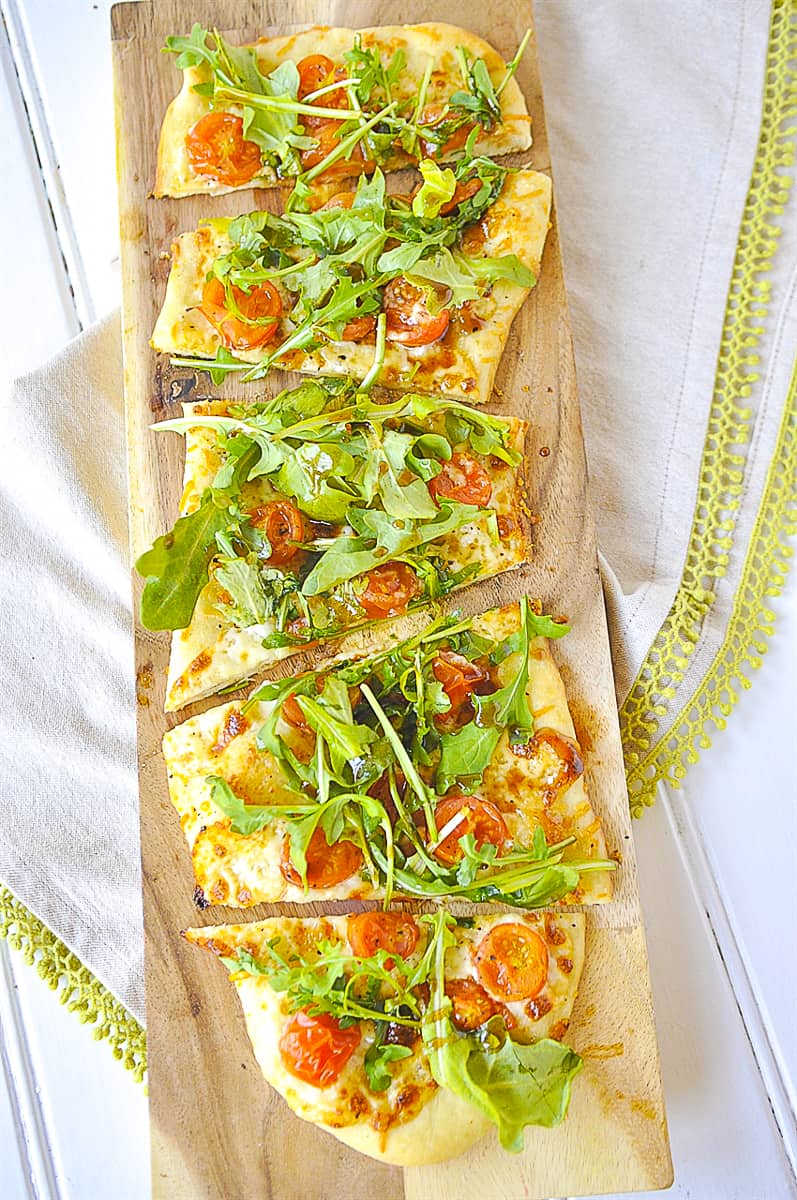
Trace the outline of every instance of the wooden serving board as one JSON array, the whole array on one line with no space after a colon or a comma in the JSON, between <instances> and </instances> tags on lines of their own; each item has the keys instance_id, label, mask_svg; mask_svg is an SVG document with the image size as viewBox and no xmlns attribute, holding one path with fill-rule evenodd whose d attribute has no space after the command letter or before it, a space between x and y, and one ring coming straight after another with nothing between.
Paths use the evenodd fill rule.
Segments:
<instances>
[{"instance_id":1,"label":"wooden serving board","mask_svg":"<svg viewBox=\"0 0 797 1200\"><path fill-rule=\"evenodd\" d=\"M237 999L220 965L182 940L178 931L190 925L246 920L299 909L197 910L186 844L168 797L160 743L165 729L213 702L209 701L167 719L163 711L169 637L135 626L153 1189L156 1200L301 1200L499 1200L653 1189L670 1185L672 1175L608 642L574 373L570 326L554 215L538 285L515 321L498 376L494 409L530 420L527 477L536 548L532 566L462 592L449 605L472 613L529 594L542 599L546 611L568 614L574 631L555 647L586 761L587 783L613 853L621 860L614 903L588 911L586 965L568 1040L585 1059L566 1122L556 1130L528 1129L522 1156L505 1154L492 1135L460 1159L433 1167L404 1169L378 1165L297 1118L263 1080L253 1058ZM181 487L182 441L148 430L153 422L175 414L179 400L234 393L235 383L214 389L205 375L175 371L147 345L166 286L170 241L203 217L280 206L276 193L248 191L219 198L151 199L161 117L181 82L172 58L159 53L167 34L188 32L194 21L219 28L238 43L312 22L352 26L454 19L489 40L509 59L531 19L530 8L517 0L461 3L454 12L444 0L406 0L399 8L385 0L196 0L164 0L160 3L119 3L112 14L124 303L124 338L132 559L174 522ZM534 150L522 158L544 172L550 168L538 69L533 40L517 75L533 118ZM276 374L267 385L250 385L247 396L275 394L290 378ZM424 624L418 613L405 621L408 631ZM132 575L136 611L141 582Z\"/></svg>"}]
</instances>

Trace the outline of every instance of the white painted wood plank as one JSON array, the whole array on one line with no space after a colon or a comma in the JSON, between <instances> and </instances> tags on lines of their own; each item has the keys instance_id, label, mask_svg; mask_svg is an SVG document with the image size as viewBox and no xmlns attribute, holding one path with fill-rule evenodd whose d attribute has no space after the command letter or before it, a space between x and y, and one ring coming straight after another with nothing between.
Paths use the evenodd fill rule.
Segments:
<instances>
[{"instance_id":1,"label":"white painted wood plank","mask_svg":"<svg viewBox=\"0 0 797 1200\"><path fill-rule=\"evenodd\" d=\"M4 29L0 25L0 144L3 148L3 181L0 200L5 235L3 242L3 286L0 290L0 354L6 379L33 369L70 339L78 329L67 277L53 230L52 219L41 180L24 108L21 102L15 69Z\"/></svg>"},{"instance_id":2,"label":"white painted wood plank","mask_svg":"<svg viewBox=\"0 0 797 1200\"><path fill-rule=\"evenodd\" d=\"M111 0L34 0L4 0L2 4L17 57L23 87L34 121L43 167L57 217L83 324L88 324L119 304L120 293L110 23Z\"/></svg>"},{"instance_id":3,"label":"white painted wood plank","mask_svg":"<svg viewBox=\"0 0 797 1200\"><path fill-rule=\"evenodd\" d=\"M45 986L32 969L12 953L12 960L32 1066L39 1086L39 1102L52 1149L59 1200L141 1200L149 1195L150 1178L148 1117L146 1091L115 1059L107 1042L94 1040L91 1025L83 1025L58 1001L58 995Z\"/></svg>"}]
</instances>

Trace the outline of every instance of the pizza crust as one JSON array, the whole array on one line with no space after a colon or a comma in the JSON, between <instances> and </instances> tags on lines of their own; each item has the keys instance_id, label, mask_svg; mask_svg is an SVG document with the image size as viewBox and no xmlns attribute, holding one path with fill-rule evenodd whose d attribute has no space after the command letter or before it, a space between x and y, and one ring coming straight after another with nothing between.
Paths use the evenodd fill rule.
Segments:
<instances>
[{"instance_id":1,"label":"pizza crust","mask_svg":"<svg viewBox=\"0 0 797 1200\"><path fill-rule=\"evenodd\" d=\"M296 1115L317 1125L354 1149L384 1163L403 1166L426 1165L459 1156L490 1131L491 1123L481 1112L434 1081L420 1043L411 1057L393 1065L394 1080L387 1092L377 1095L369 1090L362 1067L362 1056L374 1033L365 1024L362 1043L335 1086L320 1089L296 1079L284 1066L278 1049L282 1029L289 1016L284 1003L263 978L242 973L230 976L240 998L253 1051L266 1081L280 1093ZM520 1019L521 1031L512 1030L515 1041L531 1042L550 1035L561 1039L569 1022L584 963L585 921L583 913L553 915L501 913L476 919L472 929L457 928L458 944L446 952L446 978L477 977L470 952L487 931L504 921L519 922L537 930L549 946L549 977L556 979L550 1012L532 1023L522 1015L523 1001L510 1006L513 1016ZM257 958L261 945L277 936L306 943L320 937L346 941L346 917L328 917L312 919L272 918L259 923L185 930L184 935L191 943L232 958L237 947L245 948ZM398 1093L410 1083L415 1094L411 1117L402 1120ZM569 956L571 967L566 977L558 971L554 947L558 947ZM352 1112L352 1095L366 1097L371 1116ZM419 958L424 944L422 939L411 960Z\"/></svg>"},{"instance_id":2,"label":"pizza crust","mask_svg":"<svg viewBox=\"0 0 797 1200\"><path fill-rule=\"evenodd\" d=\"M264 648L261 641L275 630L272 621L240 630L224 618L215 606L216 590L211 582L201 592L190 625L172 634L165 709L170 712L248 678L307 647ZM507 533L495 544L483 522L467 525L435 543L454 572L474 562L480 569L477 578L486 578L523 565L531 558L530 532L523 510L522 468L488 467L494 491L489 506L510 525ZM181 515L194 511L222 461L214 451L215 437L211 431L198 429L188 431ZM525 421L507 417L510 428L509 446L522 455L527 428ZM360 641L353 632L331 644L335 658L360 653ZM224 414L229 410L226 402L220 401L184 406L184 412ZM401 617L379 623L375 646L389 644Z\"/></svg>"},{"instance_id":3,"label":"pizza crust","mask_svg":"<svg viewBox=\"0 0 797 1200\"><path fill-rule=\"evenodd\" d=\"M386 26L361 30L365 47L378 44L387 58L400 46L407 57L406 67L394 90L398 99L415 95L430 56L437 62L428 95L429 102L446 98L462 84L454 49L461 44L474 57L482 57L495 84L503 78L505 62L492 46L468 31L445 23L430 23L411 26ZM207 100L193 91L193 87L210 79L210 69L205 66L184 70L181 90L168 107L162 126L158 149L155 197L180 197L197 194L218 195L255 186L268 188L284 184L270 167L264 167L259 175L241 188L225 187L192 171L186 152L185 139L192 126L211 109ZM294 35L261 40L255 45L262 68L267 74L284 60L298 61L305 56L320 52L342 64L342 54L351 48L356 30L317 26ZM490 157L530 148L531 143L530 120L521 90L513 77L500 97L503 120L495 131L478 137L476 152ZM383 165L386 170L395 170L413 162L400 150ZM440 158L440 162L457 158L456 153ZM359 173L353 162L351 174ZM239 111L231 104L229 111Z\"/></svg>"},{"instance_id":4,"label":"pizza crust","mask_svg":"<svg viewBox=\"0 0 797 1200\"><path fill-rule=\"evenodd\" d=\"M207 902L245 908L262 901L304 903L336 899L381 899L383 893L357 872L331 889L305 889L287 882L279 869L286 832L278 820L247 836L232 831L229 820L213 802L207 776L223 777L245 803L284 803L284 782L278 764L255 747L255 734L273 708L272 702L260 702L242 719L237 703L213 708L168 731L163 742L170 796L190 848L196 882ZM538 763L512 753L506 735L502 736L478 794L498 805L513 837L527 843L536 824L542 825L549 843L574 834L576 841L564 854L568 858L606 858L607 849L601 823L590 802L582 775L550 800L536 776ZM527 691L536 729L549 729L576 740L564 686L545 638L532 640L530 680ZM560 903L605 903L614 893L610 872L588 872L577 889ZM519 627L517 604L474 618L474 630L500 641Z\"/></svg>"},{"instance_id":5,"label":"pizza crust","mask_svg":"<svg viewBox=\"0 0 797 1200\"><path fill-rule=\"evenodd\" d=\"M529 290L499 279L487 294L470 304L467 329L454 311L448 331L441 341L428 346L412 348L388 341L379 383L401 392L414 391L446 396L478 404L489 401L498 365L513 321ZM181 234L172 245L172 263L164 301L150 342L155 350L166 353L214 358L221 344L220 336L199 310L205 279L215 259L230 250L226 221L207 220L197 230ZM551 203L551 181L546 175L523 169L507 176L501 193L483 219L483 256L494 259L511 253L538 276L549 223ZM373 346L352 342L331 342L312 351L291 351L279 365L304 374L364 379L373 364ZM235 353L238 359L255 364L263 360L273 347ZM282 322L287 334L294 327L286 317ZM283 292L289 310L292 303Z\"/></svg>"}]
</instances>

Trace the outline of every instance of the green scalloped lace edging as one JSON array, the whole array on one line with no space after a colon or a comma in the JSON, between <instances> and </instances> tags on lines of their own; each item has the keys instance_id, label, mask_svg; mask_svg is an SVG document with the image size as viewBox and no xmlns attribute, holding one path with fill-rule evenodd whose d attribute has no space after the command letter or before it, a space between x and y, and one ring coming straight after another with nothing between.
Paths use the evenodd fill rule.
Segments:
<instances>
[{"instance_id":1,"label":"green scalloped lace edging","mask_svg":"<svg viewBox=\"0 0 797 1200\"><path fill-rule=\"evenodd\" d=\"M135 1080L143 1081L146 1069L146 1031L125 1007L59 939L4 886L0 884L0 936L21 953L28 964L35 966L38 973L53 990L60 988L60 1001L84 1023L94 1024L93 1035L96 1040L108 1040L114 1057L133 1073Z\"/></svg>"},{"instance_id":2,"label":"green scalloped lace edging","mask_svg":"<svg viewBox=\"0 0 797 1200\"><path fill-rule=\"evenodd\" d=\"M726 574L744 482L745 456L739 451L750 439L752 411L743 405L761 376L757 351L771 307L771 284L762 276L770 269L781 232L774 220L784 209L793 179L785 173L794 163L797 108L797 76L790 63L797 55L797 5L794 0L774 0L770 25L761 128L732 271L696 501L685 566L677 595L619 712L631 809L637 817L652 803L660 780L678 786L687 768L710 743L708 726L721 727L736 698L735 685L750 687L743 668L755 666L773 628L774 615L764 607L766 597L780 590L790 551L783 538L793 531L788 494L793 478L795 387L790 388L777 444L724 642L703 682L665 735L660 733L661 718L667 717L715 599L714 585Z\"/></svg>"}]
</instances>

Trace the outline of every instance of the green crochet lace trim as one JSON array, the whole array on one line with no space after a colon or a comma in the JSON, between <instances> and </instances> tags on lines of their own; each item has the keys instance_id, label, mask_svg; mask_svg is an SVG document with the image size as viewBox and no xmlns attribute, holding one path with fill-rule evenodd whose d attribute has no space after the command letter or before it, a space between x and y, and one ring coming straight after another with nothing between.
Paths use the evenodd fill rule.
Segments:
<instances>
[{"instance_id":1,"label":"green crochet lace trim","mask_svg":"<svg viewBox=\"0 0 797 1200\"><path fill-rule=\"evenodd\" d=\"M93 1038L108 1040L114 1055L139 1081L143 1080L146 1068L146 1037L144 1029L132 1015L52 932L4 887L0 884L0 937L7 939L10 945L21 952L25 961L35 967L38 973L53 990L60 988L60 1000L85 1023L94 1025Z\"/></svg>"},{"instance_id":2,"label":"green crochet lace trim","mask_svg":"<svg viewBox=\"0 0 797 1200\"><path fill-rule=\"evenodd\" d=\"M661 718L667 716L715 598L714 586L725 573L734 537L737 511L743 491L745 456L741 451L749 439L752 412L744 404L761 376L757 351L771 304L771 285L763 276L769 269L782 231L772 222L783 211L792 181L784 172L794 164L797 104L796 76L792 64L797 54L797 5L794 0L773 0L761 130L731 278L694 516L685 567L678 593L619 713L631 807L636 817L653 801L660 780L678 786L688 767L710 743L708 727L722 728L738 696L737 687L750 687L744 668L758 666L775 618L764 599L781 591L790 551L784 540L794 529L794 435L795 387L790 388L778 441L725 639L704 681L666 735L660 732Z\"/></svg>"}]
</instances>

